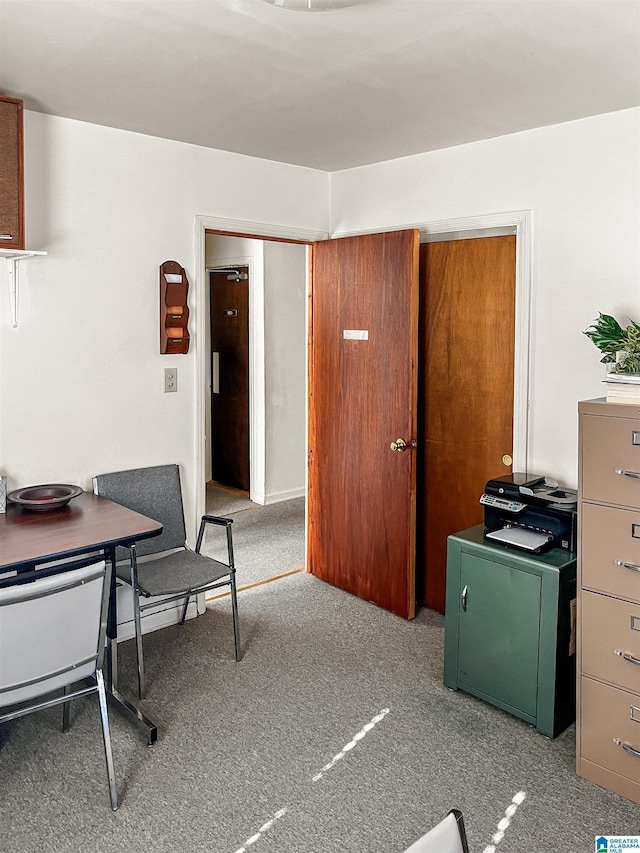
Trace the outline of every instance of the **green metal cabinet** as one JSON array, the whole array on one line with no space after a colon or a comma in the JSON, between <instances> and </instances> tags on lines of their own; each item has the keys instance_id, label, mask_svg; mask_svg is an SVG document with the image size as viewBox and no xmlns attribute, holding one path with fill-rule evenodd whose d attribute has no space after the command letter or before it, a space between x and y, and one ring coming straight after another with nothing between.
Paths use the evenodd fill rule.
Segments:
<instances>
[{"instance_id":1,"label":"green metal cabinet","mask_svg":"<svg viewBox=\"0 0 640 853\"><path fill-rule=\"evenodd\" d=\"M444 680L446 686L470 693L532 724L544 735L554 738L575 720L575 639L576 554L556 549L537 556L485 540L483 525L479 525L448 537Z\"/></svg>"}]
</instances>

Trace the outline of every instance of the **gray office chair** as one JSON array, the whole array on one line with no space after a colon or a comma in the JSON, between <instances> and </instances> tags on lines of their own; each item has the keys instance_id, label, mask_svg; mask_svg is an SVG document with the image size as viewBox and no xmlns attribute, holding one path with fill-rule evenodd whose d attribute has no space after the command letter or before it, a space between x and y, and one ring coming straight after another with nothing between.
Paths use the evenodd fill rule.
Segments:
<instances>
[{"instance_id":1,"label":"gray office chair","mask_svg":"<svg viewBox=\"0 0 640 853\"><path fill-rule=\"evenodd\" d=\"M164 465L99 475L93 478L95 493L162 523L163 531L160 536L143 540L126 548L117 548L117 577L132 586L138 673L138 694L143 699L145 690L141 621L141 612L150 607L157 606L157 600L141 605L140 597L150 598L160 596L166 601L184 599L180 622L184 623L190 598L204 591L226 586L230 586L234 633L235 659L240 661L240 644L231 519L205 515L201 520L195 551L187 548L179 470L177 465ZM228 560L226 564L200 554L206 523L226 528ZM148 557L148 560L138 562L138 557Z\"/></svg>"},{"instance_id":2,"label":"gray office chair","mask_svg":"<svg viewBox=\"0 0 640 853\"><path fill-rule=\"evenodd\" d=\"M452 809L443 820L408 848L404 853L469 853L468 846L462 813L457 809Z\"/></svg>"},{"instance_id":3,"label":"gray office chair","mask_svg":"<svg viewBox=\"0 0 640 853\"><path fill-rule=\"evenodd\" d=\"M57 574L38 578L37 571L29 574L30 582L16 582L0 589L0 724L48 707L63 704L63 730L68 729L68 704L70 700L98 692L111 807L115 811L118 807L105 690L102 669L104 657L111 568L101 562L67 569ZM59 695L51 695L61 690L65 692Z\"/></svg>"}]
</instances>

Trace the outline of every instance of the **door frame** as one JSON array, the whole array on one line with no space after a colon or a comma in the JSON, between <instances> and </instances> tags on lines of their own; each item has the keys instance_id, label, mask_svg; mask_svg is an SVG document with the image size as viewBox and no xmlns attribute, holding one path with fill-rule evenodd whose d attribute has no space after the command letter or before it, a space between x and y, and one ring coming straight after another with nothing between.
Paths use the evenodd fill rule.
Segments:
<instances>
[{"instance_id":1,"label":"door frame","mask_svg":"<svg viewBox=\"0 0 640 853\"><path fill-rule=\"evenodd\" d=\"M195 465L193 473L195 489L195 519L200 519L205 512L206 501L207 463L206 406L210 405L210 335L208 324L210 307L206 261L206 231L223 231L230 235L250 237L254 239L276 239L309 243L330 238L328 232L296 228L288 226L199 215L195 216L195 253L194 291L195 341ZM254 275L255 267L250 263L249 315L250 431L250 498L259 503L265 503L266 441L265 318L264 277Z\"/></svg>"},{"instance_id":2,"label":"door frame","mask_svg":"<svg viewBox=\"0 0 640 853\"><path fill-rule=\"evenodd\" d=\"M195 316L195 355L196 359L195 382L196 403L194 480L196 520L204 514L206 501L206 449L205 414L209 343L207 327L209 304L205 251L206 230L222 231L240 236L289 240L311 243L321 240L387 231L415 228L420 231L420 242L449 239L469 239L477 237L516 234L516 294L514 388L514 425L513 470L526 471L529 454L530 358L531 298L533 271L532 245L533 229L533 212L529 210L515 211L416 223L394 224L357 231L331 233L271 224L200 215L195 216L195 305L192 309ZM262 393L264 402L264 288L254 295L259 305L254 306L250 299L250 313L262 330L261 343L257 324L255 344L251 357L250 370L258 368L256 375L262 378ZM262 436L256 443L256 452L261 455L264 466L265 442L264 405L263 401L262 423L256 423L255 429ZM309 282L307 277L307 296L309 292Z\"/></svg>"}]
</instances>

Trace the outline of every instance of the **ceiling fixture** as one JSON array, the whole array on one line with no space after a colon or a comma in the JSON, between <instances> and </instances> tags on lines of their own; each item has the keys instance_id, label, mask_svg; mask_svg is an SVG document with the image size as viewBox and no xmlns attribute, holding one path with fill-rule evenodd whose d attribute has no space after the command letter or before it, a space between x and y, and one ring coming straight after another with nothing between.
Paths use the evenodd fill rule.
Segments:
<instances>
[{"instance_id":1,"label":"ceiling fixture","mask_svg":"<svg viewBox=\"0 0 640 853\"><path fill-rule=\"evenodd\" d=\"M367 2L367 0L264 0L266 3L289 10L314 12L317 11L329 11L356 5L363 2Z\"/></svg>"}]
</instances>

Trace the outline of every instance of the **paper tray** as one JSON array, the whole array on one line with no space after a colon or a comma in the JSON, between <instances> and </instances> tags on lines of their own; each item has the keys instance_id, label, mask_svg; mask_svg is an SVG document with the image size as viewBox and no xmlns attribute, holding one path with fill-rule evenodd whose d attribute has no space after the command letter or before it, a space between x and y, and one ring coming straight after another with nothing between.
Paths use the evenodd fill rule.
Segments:
<instances>
[{"instance_id":1,"label":"paper tray","mask_svg":"<svg viewBox=\"0 0 640 853\"><path fill-rule=\"evenodd\" d=\"M486 534L486 538L490 539L534 553L538 553L550 544L553 538L550 534L539 532L518 527L507 527Z\"/></svg>"}]
</instances>

